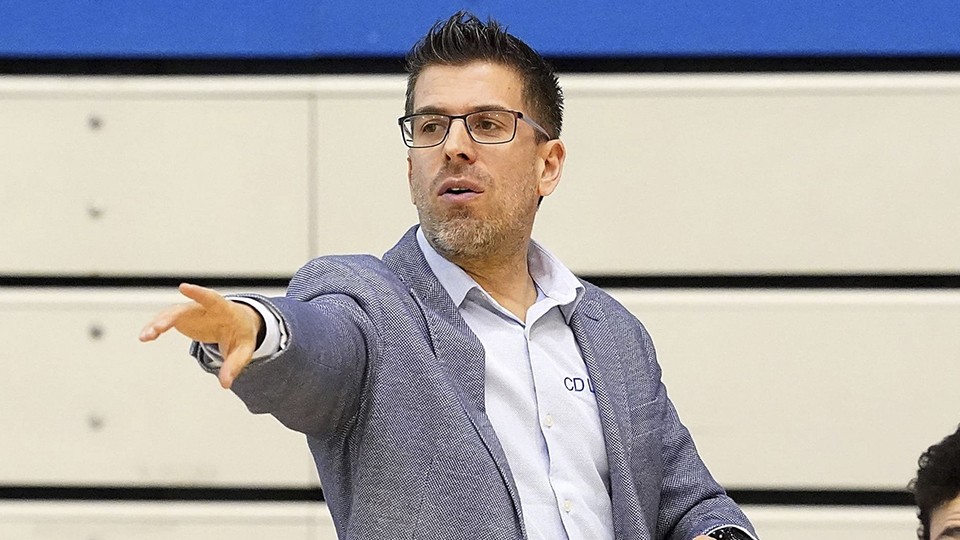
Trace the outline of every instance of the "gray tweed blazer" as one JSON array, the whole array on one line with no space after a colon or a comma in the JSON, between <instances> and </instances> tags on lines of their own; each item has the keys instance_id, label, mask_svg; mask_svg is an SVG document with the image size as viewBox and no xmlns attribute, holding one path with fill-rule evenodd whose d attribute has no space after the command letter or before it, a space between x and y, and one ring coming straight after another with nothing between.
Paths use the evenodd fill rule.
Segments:
<instances>
[{"instance_id":1,"label":"gray tweed blazer","mask_svg":"<svg viewBox=\"0 0 960 540\"><path fill-rule=\"evenodd\" d=\"M429 267L415 239L415 226L381 260L368 255L320 257L308 263L294 275L284 298L259 298L279 317L290 338L283 352L252 363L236 380L233 389L253 413L270 413L289 428L306 434L335 526L341 539L517 540L526 538L519 497L510 468L484 407L484 350ZM753 531L747 519L706 470L685 427L681 423L662 383L651 339L639 321L610 296L587 282L585 294L570 324L595 387L609 463L615 539L688 539L720 525L733 524ZM202 350L194 345L193 352L203 364Z\"/></svg>"}]
</instances>

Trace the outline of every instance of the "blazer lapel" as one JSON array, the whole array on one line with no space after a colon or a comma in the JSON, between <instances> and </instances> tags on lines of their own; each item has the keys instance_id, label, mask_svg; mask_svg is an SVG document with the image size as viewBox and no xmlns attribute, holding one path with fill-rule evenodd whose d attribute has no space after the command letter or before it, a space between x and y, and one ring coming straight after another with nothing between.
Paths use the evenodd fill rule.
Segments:
<instances>
[{"instance_id":1,"label":"blazer lapel","mask_svg":"<svg viewBox=\"0 0 960 540\"><path fill-rule=\"evenodd\" d=\"M460 314L458 308L432 272L416 240L416 227L412 227L404 236L397 245L384 255L383 261L409 288L425 319L431 345L438 360L452 381L459 400L471 422L494 460L510 494L517 516L521 516L519 495L503 449L485 412L484 395L485 373L485 353L482 345Z\"/></svg>"},{"instance_id":2,"label":"blazer lapel","mask_svg":"<svg viewBox=\"0 0 960 540\"><path fill-rule=\"evenodd\" d=\"M571 327L594 387L606 448L610 478L615 538L626 538L627 529L623 518L629 513L623 505L633 498L631 494L633 482L629 459L632 440L632 427L630 421L626 389L621 358L616 346L619 337L615 335L606 320L599 303L587 288L587 296L580 302L571 319Z\"/></svg>"}]
</instances>

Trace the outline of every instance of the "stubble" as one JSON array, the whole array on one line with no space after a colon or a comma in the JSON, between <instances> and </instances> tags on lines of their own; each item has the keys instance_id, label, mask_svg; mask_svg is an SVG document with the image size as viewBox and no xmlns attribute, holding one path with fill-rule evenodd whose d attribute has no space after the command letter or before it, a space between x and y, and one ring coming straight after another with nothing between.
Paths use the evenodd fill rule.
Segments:
<instances>
[{"instance_id":1,"label":"stubble","mask_svg":"<svg viewBox=\"0 0 960 540\"><path fill-rule=\"evenodd\" d=\"M430 183L419 183L414 195L414 201L418 211L421 227L430 244L444 257L453 261L485 260L520 249L525 249L535 211L536 189L533 181L521 174L508 178L501 178L499 182L511 183L496 187L492 178L482 171L470 170L470 166L445 166ZM476 178L486 189L499 188L501 198L484 216L470 205L444 209L438 206L435 195L436 189L445 177L465 174ZM480 196L493 197L494 193L486 193Z\"/></svg>"}]
</instances>

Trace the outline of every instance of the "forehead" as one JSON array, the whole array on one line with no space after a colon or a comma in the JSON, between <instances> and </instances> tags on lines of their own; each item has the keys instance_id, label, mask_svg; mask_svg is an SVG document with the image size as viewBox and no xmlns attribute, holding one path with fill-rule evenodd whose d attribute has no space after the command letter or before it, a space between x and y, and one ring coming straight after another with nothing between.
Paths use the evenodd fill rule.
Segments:
<instances>
[{"instance_id":1,"label":"forehead","mask_svg":"<svg viewBox=\"0 0 960 540\"><path fill-rule=\"evenodd\" d=\"M499 64L488 62L474 62L460 66L432 65L422 70L416 82L413 94L413 108L414 112L426 109L449 113L462 113L490 106L500 106L511 109L523 110L523 86L519 75L512 69Z\"/></svg>"},{"instance_id":2,"label":"forehead","mask_svg":"<svg viewBox=\"0 0 960 540\"><path fill-rule=\"evenodd\" d=\"M931 512L930 527L930 538L933 540L937 539L943 533L949 529L960 531L960 495L951 501L936 509ZM943 538L960 538L960 536L954 535Z\"/></svg>"}]
</instances>

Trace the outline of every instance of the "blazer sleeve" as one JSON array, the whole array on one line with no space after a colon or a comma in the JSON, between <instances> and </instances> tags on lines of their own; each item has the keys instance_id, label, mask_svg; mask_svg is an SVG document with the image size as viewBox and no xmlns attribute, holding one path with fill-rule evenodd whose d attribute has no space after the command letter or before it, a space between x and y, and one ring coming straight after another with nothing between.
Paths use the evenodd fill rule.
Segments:
<instances>
[{"instance_id":1,"label":"blazer sleeve","mask_svg":"<svg viewBox=\"0 0 960 540\"><path fill-rule=\"evenodd\" d=\"M640 340L644 349L648 369L657 389L655 402L660 405L660 423L662 427L662 457L663 469L660 498L660 512L658 518L658 538L669 538L673 540L688 540L721 527L734 526L744 529L756 539L756 534L750 522L738 506L714 479L699 455L690 433L682 423L661 379L661 372L652 341L648 333L638 321Z\"/></svg>"},{"instance_id":2,"label":"blazer sleeve","mask_svg":"<svg viewBox=\"0 0 960 540\"><path fill-rule=\"evenodd\" d=\"M314 436L328 435L356 415L367 366L377 350L377 334L370 317L357 300L360 291L349 291L337 286L337 282L345 279L356 287L358 281L344 276L344 268L326 261L314 260L299 271L292 281L285 297L269 298L257 295L244 295L260 301L278 318L287 336L286 346L276 354L251 362L235 380L232 389L252 413L270 413L288 428ZM219 370L208 365L202 346L194 343L190 351L208 371L215 373ZM326 277L333 271L335 278Z\"/></svg>"}]
</instances>

